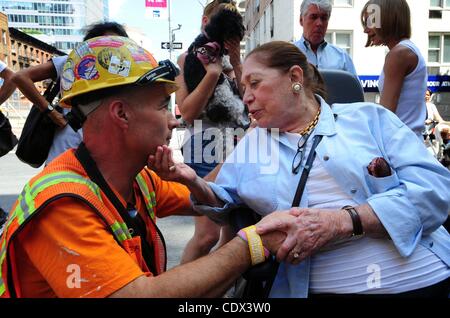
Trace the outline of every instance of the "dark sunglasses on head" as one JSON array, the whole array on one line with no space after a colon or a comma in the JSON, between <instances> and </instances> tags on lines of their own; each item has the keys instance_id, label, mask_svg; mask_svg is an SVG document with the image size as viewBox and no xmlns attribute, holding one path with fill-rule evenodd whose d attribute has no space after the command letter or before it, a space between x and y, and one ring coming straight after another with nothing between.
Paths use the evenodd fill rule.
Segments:
<instances>
[{"instance_id":1,"label":"dark sunglasses on head","mask_svg":"<svg viewBox=\"0 0 450 318\"><path fill-rule=\"evenodd\" d=\"M180 73L177 67L169 60L164 60L159 62L159 66L151 70L138 79L135 84L140 85L145 85L153 82L159 79L164 79L174 81L176 76Z\"/></svg>"}]
</instances>

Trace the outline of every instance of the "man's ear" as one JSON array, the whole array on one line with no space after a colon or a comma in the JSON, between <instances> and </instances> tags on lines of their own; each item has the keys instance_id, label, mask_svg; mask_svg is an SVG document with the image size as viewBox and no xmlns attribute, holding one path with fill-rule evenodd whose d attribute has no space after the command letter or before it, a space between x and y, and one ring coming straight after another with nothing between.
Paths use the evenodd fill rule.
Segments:
<instances>
[{"instance_id":1,"label":"man's ear","mask_svg":"<svg viewBox=\"0 0 450 318\"><path fill-rule=\"evenodd\" d=\"M122 100L118 99L115 99L110 101L109 108L109 116L113 123L122 128L123 129L128 129L129 125L129 115L128 113L129 109Z\"/></svg>"},{"instance_id":2,"label":"man's ear","mask_svg":"<svg viewBox=\"0 0 450 318\"><path fill-rule=\"evenodd\" d=\"M297 65L293 65L289 71L289 75L292 83L299 83L303 84L304 82L303 71L301 67Z\"/></svg>"},{"instance_id":3,"label":"man's ear","mask_svg":"<svg viewBox=\"0 0 450 318\"><path fill-rule=\"evenodd\" d=\"M300 24L303 28L303 16L300 15Z\"/></svg>"}]
</instances>

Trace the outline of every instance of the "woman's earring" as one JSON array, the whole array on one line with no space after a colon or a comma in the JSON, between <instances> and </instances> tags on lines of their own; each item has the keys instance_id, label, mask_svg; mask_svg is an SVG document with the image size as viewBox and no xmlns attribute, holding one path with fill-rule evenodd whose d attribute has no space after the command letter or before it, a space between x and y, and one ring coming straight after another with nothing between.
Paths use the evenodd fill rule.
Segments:
<instances>
[{"instance_id":1,"label":"woman's earring","mask_svg":"<svg viewBox=\"0 0 450 318\"><path fill-rule=\"evenodd\" d=\"M292 87L293 92L297 94L300 93L300 92L303 88L302 84L298 82L297 82L293 84Z\"/></svg>"}]
</instances>

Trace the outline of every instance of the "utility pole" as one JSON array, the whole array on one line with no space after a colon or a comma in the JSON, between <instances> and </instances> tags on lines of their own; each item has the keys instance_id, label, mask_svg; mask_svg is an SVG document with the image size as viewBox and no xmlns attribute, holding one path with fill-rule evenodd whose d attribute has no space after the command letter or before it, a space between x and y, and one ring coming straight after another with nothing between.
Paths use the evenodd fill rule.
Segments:
<instances>
[{"instance_id":1,"label":"utility pole","mask_svg":"<svg viewBox=\"0 0 450 318\"><path fill-rule=\"evenodd\" d=\"M171 62L172 60L172 49L173 43L172 39L171 18L171 0L168 0L168 15L169 33L169 58Z\"/></svg>"},{"instance_id":2,"label":"utility pole","mask_svg":"<svg viewBox=\"0 0 450 318\"><path fill-rule=\"evenodd\" d=\"M173 46L175 41L175 36L174 32L180 30L182 26L181 24L178 24L178 27L173 29L172 30L171 13L171 7L170 0L168 0L168 12L169 30L169 57L171 61L172 59L172 53L174 50Z\"/></svg>"}]
</instances>

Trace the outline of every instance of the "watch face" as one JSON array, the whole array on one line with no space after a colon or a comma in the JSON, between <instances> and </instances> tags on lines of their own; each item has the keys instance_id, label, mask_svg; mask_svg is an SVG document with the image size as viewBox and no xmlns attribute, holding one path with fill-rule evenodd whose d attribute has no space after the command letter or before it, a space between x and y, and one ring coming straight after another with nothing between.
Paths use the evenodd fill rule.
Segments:
<instances>
[{"instance_id":1,"label":"watch face","mask_svg":"<svg viewBox=\"0 0 450 318\"><path fill-rule=\"evenodd\" d=\"M53 111L54 109L54 107L53 106L49 104L47 107L49 111Z\"/></svg>"}]
</instances>

